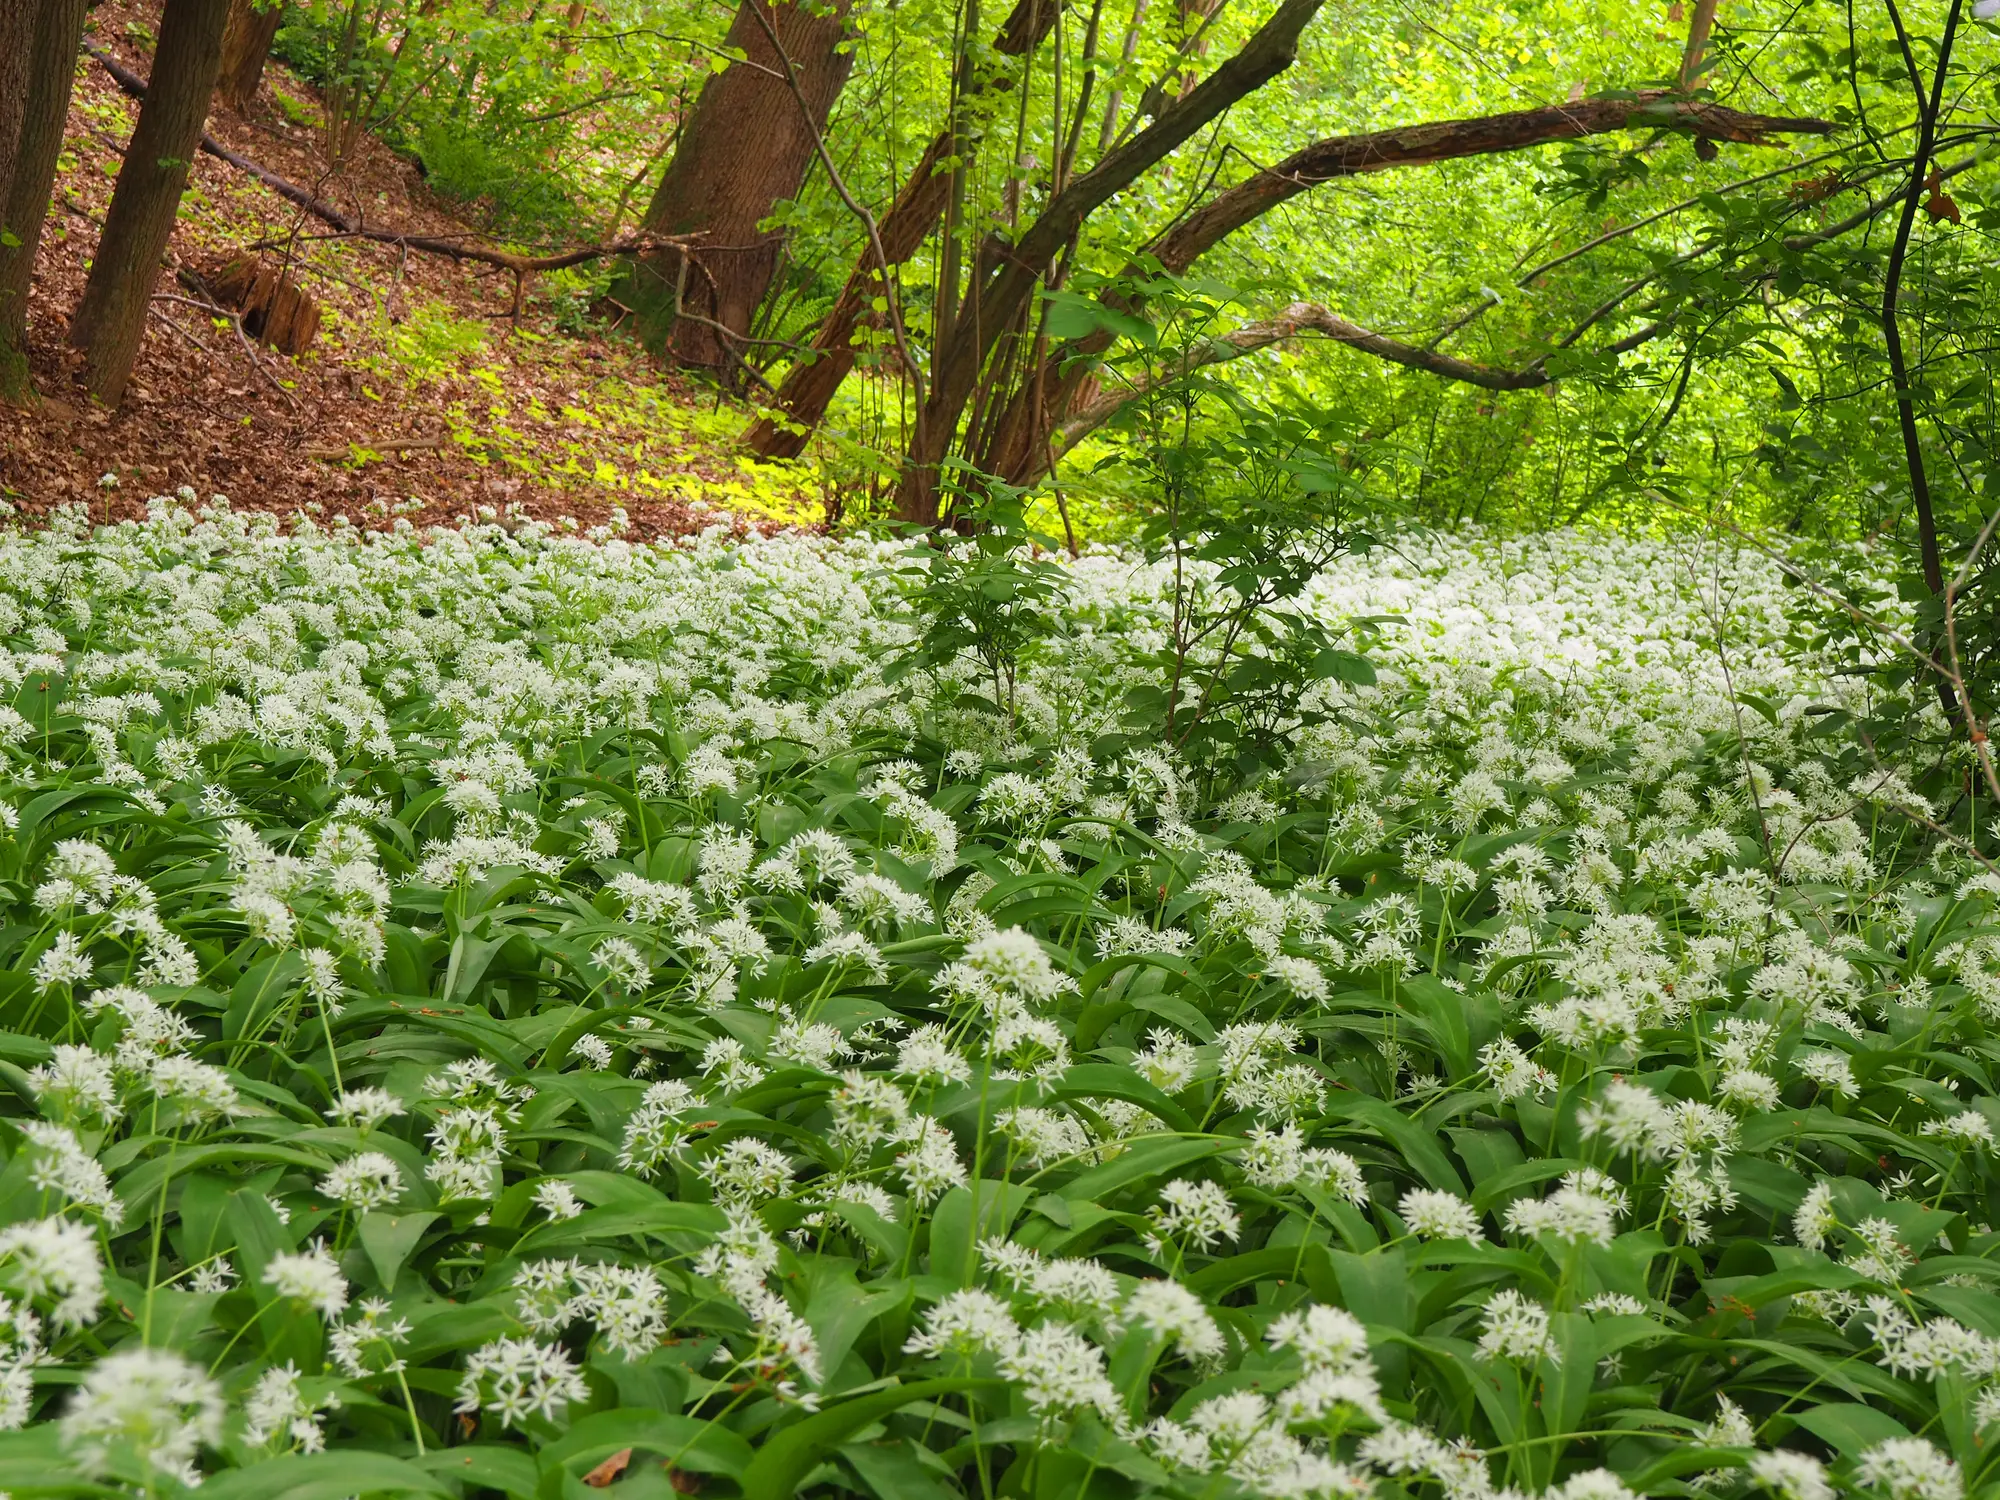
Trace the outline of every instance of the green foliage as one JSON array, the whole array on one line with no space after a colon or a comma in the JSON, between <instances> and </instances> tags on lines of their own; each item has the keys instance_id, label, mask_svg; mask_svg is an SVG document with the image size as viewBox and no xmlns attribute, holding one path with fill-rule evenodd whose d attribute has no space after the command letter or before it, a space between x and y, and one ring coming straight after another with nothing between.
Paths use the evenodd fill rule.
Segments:
<instances>
[{"instance_id":1,"label":"green foliage","mask_svg":"<svg viewBox=\"0 0 2000 1500\"><path fill-rule=\"evenodd\" d=\"M981 710L1004 712L1011 728L1018 718L1017 683L1024 653L1061 632L1061 568L1039 555L1023 556L1027 549L1052 544L1054 540L1028 529L1017 492L987 476L961 473L951 483L956 511L975 534L961 541L948 532L930 532L912 546L905 572L911 577L911 602L925 626L921 637L884 675L895 683L914 671L936 672L969 657L979 664L991 697L966 696L960 701Z\"/></svg>"},{"instance_id":2,"label":"green foliage","mask_svg":"<svg viewBox=\"0 0 2000 1500\"><path fill-rule=\"evenodd\" d=\"M413 147L431 189L463 206L481 207L495 222L514 227L545 226L560 222L573 205L563 183L548 173L524 172L517 152L494 140L490 131L471 127L458 118L427 120L416 137Z\"/></svg>"},{"instance_id":3,"label":"green foliage","mask_svg":"<svg viewBox=\"0 0 2000 1500\"><path fill-rule=\"evenodd\" d=\"M1314 410L1267 410L1199 366L1218 325L1242 294L1216 284L1154 275L1096 285L1096 295L1056 294L1047 324L1052 336L1076 337L1100 329L1125 341L1106 363L1109 379L1124 382L1137 394L1118 419L1130 439L1099 466L1125 472L1123 490L1138 508L1137 541L1173 579L1171 622L1165 641L1147 661L1147 680L1130 691L1123 720L1134 744L1165 743L1189 760L1213 784L1253 786L1283 759L1285 743L1304 725L1322 722L1304 703L1319 683L1373 683L1373 670L1352 639L1382 622L1365 618L1330 627L1301 605L1306 588L1342 553L1367 551L1374 539L1358 517L1384 520L1386 507L1339 448L1350 433L1342 422ZM1153 320L1119 310L1143 297Z\"/></svg>"},{"instance_id":4,"label":"green foliage","mask_svg":"<svg viewBox=\"0 0 2000 1500\"><path fill-rule=\"evenodd\" d=\"M387 356L374 367L395 372L414 383L428 382L478 356L487 346L487 331L483 322L458 316L445 304L427 299L417 302L406 314L384 326L381 334Z\"/></svg>"},{"instance_id":5,"label":"green foliage","mask_svg":"<svg viewBox=\"0 0 2000 1500\"><path fill-rule=\"evenodd\" d=\"M1405 536L1282 597L1326 624L1400 594L1412 619L1375 647L1380 673L1320 672L1273 735L1260 781L1213 786L1169 744L1115 738L1180 605L1168 564L1097 554L1060 569L1022 556L1012 496L986 489L988 536L907 575L903 548L803 538L644 548L525 523L364 539L157 501L145 522L0 535L0 633L11 700L0 716L0 1291L0 1472L17 1495L269 1496L793 1496L1553 1496L1991 1497L1996 1461L1993 1012L2000 1006L2000 892L1980 860L1912 815L1966 768L1919 752L1857 786L1824 714L1868 705L1786 637L1798 608L1760 558L1570 535L1534 542ZM1186 472L1187 512L1257 520L1261 485ZM1296 478L1310 433L1247 410L1232 414Z\"/></svg>"}]
</instances>

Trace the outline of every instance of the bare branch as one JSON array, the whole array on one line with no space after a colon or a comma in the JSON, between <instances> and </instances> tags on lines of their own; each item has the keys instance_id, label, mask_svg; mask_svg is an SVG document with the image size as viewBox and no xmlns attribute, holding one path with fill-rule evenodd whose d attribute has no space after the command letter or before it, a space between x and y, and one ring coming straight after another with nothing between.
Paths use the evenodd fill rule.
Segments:
<instances>
[{"instance_id":1,"label":"bare branch","mask_svg":"<svg viewBox=\"0 0 2000 1500\"><path fill-rule=\"evenodd\" d=\"M1346 321L1319 304L1298 302L1288 305L1275 317L1252 322L1210 339L1167 370L1106 389L1072 413L1059 429L1064 450L1112 417L1119 410L1150 391L1182 379L1198 369L1304 337L1318 337L1360 350L1405 367L1419 369L1459 382L1494 391L1535 389L1553 383L1555 378L1538 367L1507 371L1458 359L1435 351L1407 344Z\"/></svg>"},{"instance_id":2,"label":"bare branch","mask_svg":"<svg viewBox=\"0 0 2000 1500\"><path fill-rule=\"evenodd\" d=\"M379 243L462 261L489 265L520 275L562 269L600 259L666 248L683 248L692 242L685 238L644 234L545 255L524 255L489 246L467 243L457 238L371 228L333 204L226 147L204 133L200 143L201 150L254 178L288 201L336 229L341 237ZM86 39L84 49L103 66L124 92L136 99L144 99L147 81L123 66L108 52Z\"/></svg>"}]
</instances>

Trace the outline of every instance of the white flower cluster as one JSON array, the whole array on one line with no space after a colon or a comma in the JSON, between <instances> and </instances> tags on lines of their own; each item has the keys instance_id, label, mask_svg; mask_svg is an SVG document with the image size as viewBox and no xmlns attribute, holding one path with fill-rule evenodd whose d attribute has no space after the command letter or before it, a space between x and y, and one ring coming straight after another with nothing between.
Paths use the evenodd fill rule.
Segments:
<instances>
[{"instance_id":1,"label":"white flower cluster","mask_svg":"<svg viewBox=\"0 0 2000 1500\"><path fill-rule=\"evenodd\" d=\"M1435 535L1335 563L1287 604L1329 628L1387 615L1373 684L1311 683L1293 721L1225 726L1275 750L1230 760L1129 727L1172 652L1174 569L1094 552L1061 574L1062 632L1028 644L1004 693L973 660L889 671L923 630L884 544L795 537L639 547L528 523L355 537L163 502L143 523L1 535L0 788L0 948L16 978L4 1051L19 1109L0 1139L0 1430L47 1419L87 1474L148 1489L271 1458L355 1447L427 1461L466 1438L535 1453L572 1424L663 1404L718 1468L839 1402L878 1402L881 1427L824 1456L847 1486L927 1445L916 1473L978 1484L999 1445L1056 1450L1140 1493L1632 1500L1630 1463L1713 1493L1757 1487L1784 1500L1958 1500L2000 1427L2000 1349L1980 1267L1998 1254L1989 1029L2000 1020L2000 879L1951 838L1965 768L1949 749L1890 766L1830 731L1846 712L1892 708L1800 647L1802 603L1758 556L1691 542ZM1837 1389L1898 1422L1829 1457L1793 1429L1851 1362ZM892 1412L882 1394L932 1376L932 1405Z\"/></svg>"}]
</instances>

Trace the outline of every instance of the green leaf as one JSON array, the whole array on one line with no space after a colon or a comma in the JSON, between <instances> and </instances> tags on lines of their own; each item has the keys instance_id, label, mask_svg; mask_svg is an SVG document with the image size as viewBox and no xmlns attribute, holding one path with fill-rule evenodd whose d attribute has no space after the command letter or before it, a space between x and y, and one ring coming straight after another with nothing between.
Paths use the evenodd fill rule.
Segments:
<instances>
[{"instance_id":1,"label":"green leaf","mask_svg":"<svg viewBox=\"0 0 2000 1500\"><path fill-rule=\"evenodd\" d=\"M939 1201L933 1217L930 1239L930 1270L956 1287L975 1284L977 1268L976 1245L980 1239L1004 1236L1034 1191L1026 1186L988 1179L975 1179L965 1186L951 1189Z\"/></svg>"},{"instance_id":2,"label":"green leaf","mask_svg":"<svg viewBox=\"0 0 2000 1500\"><path fill-rule=\"evenodd\" d=\"M540 1450L542 1459L580 1475L618 1451L629 1448L655 1454L675 1468L740 1478L754 1461L751 1447L740 1435L717 1422L679 1414L633 1409L617 1409L583 1416L572 1423L566 1433Z\"/></svg>"},{"instance_id":3,"label":"green leaf","mask_svg":"<svg viewBox=\"0 0 2000 1500\"><path fill-rule=\"evenodd\" d=\"M1059 1189L1064 1198L1081 1201L1100 1201L1115 1192L1138 1186L1153 1187L1180 1169L1196 1162L1242 1148L1242 1142L1232 1138L1215 1136L1193 1137L1142 1136L1116 1158L1083 1172Z\"/></svg>"},{"instance_id":4,"label":"green leaf","mask_svg":"<svg viewBox=\"0 0 2000 1500\"><path fill-rule=\"evenodd\" d=\"M1196 1124L1184 1110L1141 1076L1128 1069L1106 1064L1077 1064L1068 1069L1054 1090L1054 1097L1061 1099L1099 1097L1123 1100L1144 1107L1171 1130L1193 1133Z\"/></svg>"},{"instance_id":5,"label":"green leaf","mask_svg":"<svg viewBox=\"0 0 2000 1500\"><path fill-rule=\"evenodd\" d=\"M1464 1196L1466 1187L1437 1140L1433 1131L1381 1099L1357 1093L1342 1093L1329 1102L1327 1120L1350 1120L1371 1130L1389 1142L1421 1174L1430 1186Z\"/></svg>"},{"instance_id":6,"label":"green leaf","mask_svg":"<svg viewBox=\"0 0 2000 1500\"><path fill-rule=\"evenodd\" d=\"M211 1477L201 1487L202 1500L343 1500L356 1495L453 1495L455 1490L438 1476L413 1463L367 1450L350 1448L303 1455L289 1455Z\"/></svg>"},{"instance_id":7,"label":"green leaf","mask_svg":"<svg viewBox=\"0 0 2000 1500\"><path fill-rule=\"evenodd\" d=\"M414 1212L394 1216L372 1210L361 1215L358 1226L358 1236L376 1274L379 1288L385 1293L393 1293L399 1272L430 1226L443 1217L435 1212Z\"/></svg>"},{"instance_id":8,"label":"green leaf","mask_svg":"<svg viewBox=\"0 0 2000 1500\"><path fill-rule=\"evenodd\" d=\"M500 1491L516 1500L539 1500L541 1472L532 1456L520 1449L493 1445L467 1445L434 1452L410 1461L417 1466L450 1482Z\"/></svg>"},{"instance_id":9,"label":"green leaf","mask_svg":"<svg viewBox=\"0 0 2000 1500\"><path fill-rule=\"evenodd\" d=\"M955 1394L1003 1394L1008 1388L1007 1381L972 1377L944 1377L917 1381L842 1402L777 1433L758 1452L740 1478L744 1500L791 1500L807 1474L856 1432L909 1404Z\"/></svg>"},{"instance_id":10,"label":"green leaf","mask_svg":"<svg viewBox=\"0 0 2000 1500\"><path fill-rule=\"evenodd\" d=\"M905 1438L886 1441L848 1443L841 1446L839 1452L873 1491L877 1500L960 1500L960 1491L948 1483L919 1457L917 1445Z\"/></svg>"},{"instance_id":11,"label":"green leaf","mask_svg":"<svg viewBox=\"0 0 2000 1500\"><path fill-rule=\"evenodd\" d=\"M1827 1403L1807 1407L1793 1414L1797 1423L1832 1446L1848 1459L1855 1459L1868 1449L1888 1440L1909 1437L1909 1431L1893 1418L1869 1406L1850 1403Z\"/></svg>"}]
</instances>

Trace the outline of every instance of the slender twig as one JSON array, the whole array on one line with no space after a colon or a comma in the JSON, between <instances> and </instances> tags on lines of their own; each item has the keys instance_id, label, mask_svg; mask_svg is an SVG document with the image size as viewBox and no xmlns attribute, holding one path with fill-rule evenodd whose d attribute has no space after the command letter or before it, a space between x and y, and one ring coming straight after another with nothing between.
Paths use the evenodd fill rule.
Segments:
<instances>
[{"instance_id":1,"label":"slender twig","mask_svg":"<svg viewBox=\"0 0 2000 1500\"><path fill-rule=\"evenodd\" d=\"M192 298L160 292L153 294L152 300L190 306L208 312L213 316L227 321L234 331L246 357L261 378L297 411L304 409L294 394L270 372L263 360L256 353L252 342L243 328L241 314L204 297Z\"/></svg>"}]
</instances>

